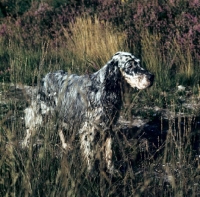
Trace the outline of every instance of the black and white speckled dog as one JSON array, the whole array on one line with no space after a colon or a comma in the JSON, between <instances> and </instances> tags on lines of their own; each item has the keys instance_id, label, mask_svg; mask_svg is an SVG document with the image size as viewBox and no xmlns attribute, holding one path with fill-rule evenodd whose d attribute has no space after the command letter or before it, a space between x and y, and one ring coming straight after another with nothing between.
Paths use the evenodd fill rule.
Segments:
<instances>
[{"instance_id":1,"label":"black and white speckled dog","mask_svg":"<svg viewBox=\"0 0 200 197\"><path fill-rule=\"evenodd\" d=\"M26 136L22 143L24 147L28 146L31 133L43 124L44 116L55 113L62 122L68 124L74 124L75 121L81 126L77 132L79 136L81 146L80 147L83 155L87 162L88 171L92 170L94 166L94 159L97 149L95 148L95 136L103 131L106 132L106 128L110 127L110 125L115 124L119 116L119 112L122 104L122 100L121 96L122 90L121 81L124 79L132 88L144 89L151 86L154 79L154 75L140 67L140 60L130 53L126 52L117 52L107 64L98 71L90 75L84 75L80 76L73 74L69 75L63 71L58 71L53 73L49 73L43 78L37 94L37 98L32 100L31 105L25 109L25 123L27 130ZM112 161L112 136L107 135L104 145L103 144L104 156L107 170L111 173L115 170ZM64 149L70 148L65 141L62 129L59 129L59 135Z\"/></svg>"}]
</instances>

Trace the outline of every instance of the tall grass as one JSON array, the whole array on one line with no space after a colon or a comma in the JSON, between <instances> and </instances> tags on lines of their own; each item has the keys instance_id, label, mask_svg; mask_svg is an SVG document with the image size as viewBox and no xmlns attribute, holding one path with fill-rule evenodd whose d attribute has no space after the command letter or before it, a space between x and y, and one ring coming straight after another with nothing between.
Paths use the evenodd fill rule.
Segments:
<instances>
[{"instance_id":1,"label":"tall grass","mask_svg":"<svg viewBox=\"0 0 200 197\"><path fill-rule=\"evenodd\" d=\"M141 36L142 60L143 62L149 70L151 70L152 73L155 73L156 78L156 82L154 83L159 83L159 86L163 88L164 87L169 87L170 83L172 83L171 79L169 79L169 72L173 62L167 62L166 56L161 50L162 46L161 45L161 35L154 33L156 34L150 34L148 30L144 31Z\"/></svg>"},{"instance_id":2,"label":"tall grass","mask_svg":"<svg viewBox=\"0 0 200 197\"><path fill-rule=\"evenodd\" d=\"M172 42L168 44L169 46L169 50L163 50L162 35L157 33L151 33L147 30L142 33L141 39L142 57L143 62L156 76L156 83L159 83L162 88L176 86L176 84L183 83L180 79L180 77L191 80L191 84L194 84L196 81L196 75L198 71L198 63L195 64L192 54L189 48L185 49L176 40L172 40ZM177 75L173 79L169 77L172 73ZM194 80L191 79L194 78Z\"/></svg>"},{"instance_id":3,"label":"tall grass","mask_svg":"<svg viewBox=\"0 0 200 197\"><path fill-rule=\"evenodd\" d=\"M174 112L177 116L167 120L162 117L144 128L126 128L117 126L113 128L113 142L115 165L121 174L116 177L112 177L103 170L104 165L103 160L99 160L99 164L96 167L97 172L91 175L87 174L86 163L80 153L78 138L75 134L76 130L68 130L65 135L68 142L70 142L73 149L68 151L63 151L55 128L55 121L50 120L47 125L40 129L31 141L29 149L21 149L20 142L24 135L23 133L24 127L21 117L20 109L16 109L16 103L10 103L7 112L11 110L16 114L16 120L12 120L12 113L6 113L8 116L1 121L0 146L1 159L0 164L0 196L7 196L77 196L160 196L199 196L199 159L194 150L198 138L199 126L195 116L183 116ZM101 149L99 149L97 158L101 159ZM97 143L101 145L103 138L102 136Z\"/></svg>"},{"instance_id":4,"label":"tall grass","mask_svg":"<svg viewBox=\"0 0 200 197\"><path fill-rule=\"evenodd\" d=\"M143 91L145 102L149 103L153 103L158 106L165 107L169 105L170 107L172 99L175 103L179 103L180 96L177 91L177 85L183 85L190 89L192 94L198 94L199 72L199 63L195 60L190 47L186 48L181 45L178 41L174 39L169 43L162 43L163 35L159 33L148 31L150 30L143 29L141 35L141 48L142 64L148 69L155 74L155 79L154 86L149 90ZM168 50L165 49L164 44L167 45Z\"/></svg>"},{"instance_id":5,"label":"tall grass","mask_svg":"<svg viewBox=\"0 0 200 197\"><path fill-rule=\"evenodd\" d=\"M3 58L8 57L4 59L0 68L2 68L1 78L6 81L11 80L11 82L34 84L37 80L38 76L52 70L63 69L72 71L81 74L81 73L92 72L99 69L119 50L128 51L128 48L126 42L126 34L115 29L112 25L107 22L101 22L96 16L93 18L88 16L82 18L80 17L76 18L75 22L71 22L68 29L61 27L65 37L57 37L53 43L50 39L32 48L23 46L26 44L20 38L21 42L18 45L15 39L4 42L6 38L1 40L0 52ZM9 68L10 72L6 75L5 68ZM20 33L18 37L22 37Z\"/></svg>"},{"instance_id":6,"label":"tall grass","mask_svg":"<svg viewBox=\"0 0 200 197\"><path fill-rule=\"evenodd\" d=\"M63 28L66 41L66 45L68 49L73 55L75 59L80 61L83 64L88 65L95 68L93 69L98 69L108 61L112 56L114 54L118 51L128 51L127 42L126 44L127 39L126 34L114 28L112 24L108 22L100 21L96 15L93 17L89 16L81 17L77 17L74 22L69 23L69 29ZM80 63L79 66L80 68Z\"/></svg>"}]
</instances>

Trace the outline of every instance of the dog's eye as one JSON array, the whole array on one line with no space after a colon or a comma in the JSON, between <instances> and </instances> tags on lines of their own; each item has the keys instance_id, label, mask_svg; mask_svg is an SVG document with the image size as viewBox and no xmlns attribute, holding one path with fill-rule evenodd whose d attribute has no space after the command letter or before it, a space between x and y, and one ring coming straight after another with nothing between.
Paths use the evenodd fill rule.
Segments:
<instances>
[{"instance_id":1,"label":"dog's eye","mask_svg":"<svg viewBox=\"0 0 200 197\"><path fill-rule=\"evenodd\" d=\"M134 66L138 66L138 62L134 61Z\"/></svg>"},{"instance_id":2,"label":"dog's eye","mask_svg":"<svg viewBox=\"0 0 200 197\"><path fill-rule=\"evenodd\" d=\"M128 69L136 67L138 64L136 61L132 60L128 62L126 66L126 68L130 68Z\"/></svg>"},{"instance_id":3,"label":"dog's eye","mask_svg":"<svg viewBox=\"0 0 200 197\"><path fill-rule=\"evenodd\" d=\"M125 67L130 69L132 66L132 65L133 64L129 63L126 65L127 66Z\"/></svg>"}]
</instances>

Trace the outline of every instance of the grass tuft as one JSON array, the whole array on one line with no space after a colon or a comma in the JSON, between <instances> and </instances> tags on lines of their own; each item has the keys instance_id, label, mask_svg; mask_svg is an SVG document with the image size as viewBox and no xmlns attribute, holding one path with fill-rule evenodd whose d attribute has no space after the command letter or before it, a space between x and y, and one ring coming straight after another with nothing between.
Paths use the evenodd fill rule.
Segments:
<instances>
[{"instance_id":1,"label":"grass tuft","mask_svg":"<svg viewBox=\"0 0 200 197\"><path fill-rule=\"evenodd\" d=\"M100 21L97 16L92 17L86 16L84 17L77 17L74 23L71 22L69 25L69 29L63 28L64 34L66 39L66 43L67 49L72 54L76 61L80 61L83 66L88 65L94 68L95 70L101 68L101 66L105 64L110 58L114 54L118 51L127 51L128 49L126 42L127 38L125 33L121 32L116 29L108 22Z\"/></svg>"}]
</instances>

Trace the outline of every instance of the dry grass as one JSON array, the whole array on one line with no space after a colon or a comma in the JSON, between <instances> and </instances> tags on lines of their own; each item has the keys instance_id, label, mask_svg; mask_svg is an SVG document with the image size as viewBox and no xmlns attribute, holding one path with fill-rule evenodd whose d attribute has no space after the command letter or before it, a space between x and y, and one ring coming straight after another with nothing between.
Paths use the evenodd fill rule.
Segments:
<instances>
[{"instance_id":1,"label":"dry grass","mask_svg":"<svg viewBox=\"0 0 200 197\"><path fill-rule=\"evenodd\" d=\"M168 87L170 86L172 82L170 78L169 80L169 71L171 66L170 63L171 62L167 63L167 61L165 58L169 56L165 56L160 49L161 49L161 45L160 43L161 39L161 35L154 33L156 34L150 34L148 30L144 30L141 36L142 37L141 41L142 47L142 55L141 53L142 58L142 62L151 72L155 74L156 79L153 88L155 90L157 90L158 87Z\"/></svg>"},{"instance_id":2,"label":"dry grass","mask_svg":"<svg viewBox=\"0 0 200 197\"><path fill-rule=\"evenodd\" d=\"M114 54L118 51L122 50L123 52L128 50L126 43L126 34L115 29L110 23L101 21L95 16L94 18L88 16L80 17L76 18L75 22L69 24L69 30L63 28L64 34L67 40L66 43L67 49L72 53L75 58L82 62L82 64L89 65L98 69L104 65L110 58Z\"/></svg>"},{"instance_id":3,"label":"dry grass","mask_svg":"<svg viewBox=\"0 0 200 197\"><path fill-rule=\"evenodd\" d=\"M160 44L161 36L158 34L150 34L148 30L144 30L142 36L141 42L142 46L142 58L143 62L145 62L147 66L148 64L148 69L153 73L157 72L158 73L163 67L163 55L160 50Z\"/></svg>"},{"instance_id":4,"label":"dry grass","mask_svg":"<svg viewBox=\"0 0 200 197\"><path fill-rule=\"evenodd\" d=\"M39 130L39 135L33 138L29 149L21 149L19 142L24 136L22 131L25 130L19 109L17 109L18 103L10 103L9 111L5 114L4 118L1 122L0 147L1 158L0 165L1 169L0 172L0 196L32 196L36 197L43 196L87 196L91 197L106 196L164 196L192 196L196 197L200 194L199 181L199 159L195 157L194 142L197 142L197 132L199 132L198 121L195 116L180 116L167 120L162 117L160 121L158 120L146 127L138 129L138 128L123 129L119 127L114 127L113 132L114 145L113 143L115 166L121 172L120 176L113 177L106 173L102 167L106 165L100 160L96 168L97 172L90 176L86 173L86 163L80 153L78 138L74 129L66 132L66 139L72 141L73 151L63 151L54 126L56 124L51 119L48 124ZM13 112L16 114L16 120L12 121L11 120ZM41 143L36 146L39 137ZM101 144L101 137L98 143Z\"/></svg>"},{"instance_id":5,"label":"dry grass","mask_svg":"<svg viewBox=\"0 0 200 197\"><path fill-rule=\"evenodd\" d=\"M187 49L183 49L182 46L175 41L174 40L173 46L176 56L177 65L179 65L177 69L177 72L180 74L184 75L188 78L191 78L193 75L195 71L195 66L193 60L194 62L194 56L193 58L190 50L189 47Z\"/></svg>"},{"instance_id":6,"label":"dry grass","mask_svg":"<svg viewBox=\"0 0 200 197\"><path fill-rule=\"evenodd\" d=\"M171 72L177 73L177 77L176 79L178 82L180 74L181 75L186 79L191 79L191 78L195 73L195 66L191 51L189 49L189 45L187 49L183 48L180 43L178 43L175 39L174 41L170 43L166 43L170 46L168 46L169 50L165 51L159 50L163 48L162 44L162 37L160 34L156 33L151 33L147 30L144 30L141 37L142 37L141 41L142 47L142 59L143 61L148 67L156 76L159 82L165 81L163 82L168 84L172 83L172 80L168 78Z\"/></svg>"}]
</instances>

